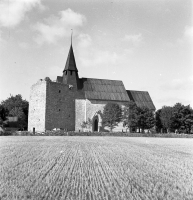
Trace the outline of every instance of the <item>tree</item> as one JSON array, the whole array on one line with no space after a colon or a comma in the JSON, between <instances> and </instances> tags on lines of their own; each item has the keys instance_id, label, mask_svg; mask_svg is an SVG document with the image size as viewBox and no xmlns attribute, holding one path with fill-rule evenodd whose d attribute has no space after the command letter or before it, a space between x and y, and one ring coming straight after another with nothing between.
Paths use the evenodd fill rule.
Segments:
<instances>
[{"instance_id":1,"label":"tree","mask_svg":"<svg viewBox=\"0 0 193 200\"><path fill-rule=\"evenodd\" d=\"M10 97L3 101L2 100L2 104L4 107L5 108L10 112L13 108L18 107L22 108L23 112L24 112L25 116L28 116L28 109L29 105L28 101L22 99L22 96L19 94L15 96L10 96Z\"/></svg>"},{"instance_id":2,"label":"tree","mask_svg":"<svg viewBox=\"0 0 193 200\"><path fill-rule=\"evenodd\" d=\"M17 122L19 127L22 129L22 128L27 126L26 117L21 107L15 107L9 112L9 116L17 117L18 118L18 122Z\"/></svg>"},{"instance_id":3,"label":"tree","mask_svg":"<svg viewBox=\"0 0 193 200\"><path fill-rule=\"evenodd\" d=\"M81 124L81 128L84 129L85 129L85 128L90 130L92 126L92 121L89 117L87 121L83 121Z\"/></svg>"},{"instance_id":4,"label":"tree","mask_svg":"<svg viewBox=\"0 0 193 200\"><path fill-rule=\"evenodd\" d=\"M20 128L26 127L27 126L28 118L28 109L29 105L28 101L22 99L22 96L19 94L15 96L10 96L10 97L3 101L2 101L1 105L8 111L8 115L11 116L17 116L18 118L18 124Z\"/></svg>"},{"instance_id":5,"label":"tree","mask_svg":"<svg viewBox=\"0 0 193 200\"><path fill-rule=\"evenodd\" d=\"M15 116L19 118L23 118L21 117L25 114L24 113L21 107L15 107L9 112L9 116L11 116L15 117Z\"/></svg>"},{"instance_id":6,"label":"tree","mask_svg":"<svg viewBox=\"0 0 193 200\"><path fill-rule=\"evenodd\" d=\"M87 123L87 127L90 131L92 127L92 120L89 118L88 117Z\"/></svg>"},{"instance_id":7,"label":"tree","mask_svg":"<svg viewBox=\"0 0 193 200\"><path fill-rule=\"evenodd\" d=\"M155 114L155 119L156 123L155 121L156 129L156 130L158 133L159 131L160 133L163 128L161 121L160 115L161 111L161 109L158 109Z\"/></svg>"},{"instance_id":8,"label":"tree","mask_svg":"<svg viewBox=\"0 0 193 200\"><path fill-rule=\"evenodd\" d=\"M0 104L0 119L3 121L5 121L7 118L9 112L4 106Z\"/></svg>"},{"instance_id":9,"label":"tree","mask_svg":"<svg viewBox=\"0 0 193 200\"><path fill-rule=\"evenodd\" d=\"M122 111L121 107L117 104L113 103L107 103L104 108L102 122L103 125L109 127L111 132L112 132L113 128L115 128L121 120L122 118Z\"/></svg>"},{"instance_id":10,"label":"tree","mask_svg":"<svg viewBox=\"0 0 193 200\"><path fill-rule=\"evenodd\" d=\"M153 111L149 109L148 108L144 114L145 118L145 129L148 129L148 133L149 131L149 130L155 126L155 117Z\"/></svg>"},{"instance_id":11,"label":"tree","mask_svg":"<svg viewBox=\"0 0 193 200\"><path fill-rule=\"evenodd\" d=\"M162 125L167 131L167 133L169 133L171 128L172 123L173 109L172 107L168 106L163 106L160 113L160 117Z\"/></svg>"},{"instance_id":12,"label":"tree","mask_svg":"<svg viewBox=\"0 0 193 200\"><path fill-rule=\"evenodd\" d=\"M190 112L189 107L188 109L187 107L183 109L183 112L187 112L186 111L189 113L186 113L183 119L182 125L181 128L182 132L184 130L185 133L191 133L191 130L193 130L193 112Z\"/></svg>"},{"instance_id":13,"label":"tree","mask_svg":"<svg viewBox=\"0 0 193 200\"><path fill-rule=\"evenodd\" d=\"M138 127L142 129L142 132L144 132L144 129L148 129L148 130L155 126L155 118L153 112L153 111L146 107L140 107L142 108L138 108Z\"/></svg>"},{"instance_id":14,"label":"tree","mask_svg":"<svg viewBox=\"0 0 193 200\"><path fill-rule=\"evenodd\" d=\"M172 124L172 128L176 129L180 132L190 133L192 128L193 128L193 112L192 108L189 105L187 106L182 105L181 103L178 103L174 105L173 109Z\"/></svg>"},{"instance_id":15,"label":"tree","mask_svg":"<svg viewBox=\"0 0 193 200\"><path fill-rule=\"evenodd\" d=\"M138 120L138 109L136 104L134 103L136 102L130 101L129 102L124 108L123 111L123 118L122 116L123 121L123 125L128 128L130 129L130 131L134 128L138 127L137 126Z\"/></svg>"},{"instance_id":16,"label":"tree","mask_svg":"<svg viewBox=\"0 0 193 200\"><path fill-rule=\"evenodd\" d=\"M180 103L176 103L173 107L173 112L172 119L171 128L178 131L179 133L180 128L182 125L182 120L183 116L181 112L181 110L185 107Z\"/></svg>"},{"instance_id":17,"label":"tree","mask_svg":"<svg viewBox=\"0 0 193 200\"><path fill-rule=\"evenodd\" d=\"M181 112L183 109L184 107L185 106L180 103L176 103L173 107L172 123L171 126L172 128L179 131L180 127L182 126L182 122L183 114Z\"/></svg>"},{"instance_id":18,"label":"tree","mask_svg":"<svg viewBox=\"0 0 193 200\"><path fill-rule=\"evenodd\" d=\"M82 131L87 127L87 123L88 122L84 121L79 125L81 125Z\"/></svg>"}]
</instances>

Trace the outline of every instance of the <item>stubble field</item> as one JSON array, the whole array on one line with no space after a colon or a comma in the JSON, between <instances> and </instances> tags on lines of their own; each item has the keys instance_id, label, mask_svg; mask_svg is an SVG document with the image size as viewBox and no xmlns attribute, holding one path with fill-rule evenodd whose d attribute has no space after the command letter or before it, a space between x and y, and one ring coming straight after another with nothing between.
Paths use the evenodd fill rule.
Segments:
<instances>
[{"instance_id":1,"label":"stubble field","mask_svg":"<svg viewBox=\"0 0 193 200\"><path fill-rule=\"evenodd\" d=\"M55 200L59 199L86 200L108 200L112 199L116 200L121 199L130 200L134 199L171 200L193 199L193 139L177 138L143 138L109 137L59 137L24 136L13 137L0 137L0 199L51 199Z\"/></svg>"}]
</instances>

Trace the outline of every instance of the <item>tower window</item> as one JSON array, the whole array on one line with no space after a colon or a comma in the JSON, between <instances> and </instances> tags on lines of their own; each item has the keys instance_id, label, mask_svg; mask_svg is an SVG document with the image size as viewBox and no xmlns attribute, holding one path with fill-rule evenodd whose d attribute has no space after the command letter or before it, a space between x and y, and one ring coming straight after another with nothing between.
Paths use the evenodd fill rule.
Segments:
<instances>
[{"instance_id":1,"label":"tower window","mask_svg":"<svg viewBox=\"0 0 193 200\"><path fill-rule=\"evenodd\" d=\"M65 75L67 75L67 71L65 71Z\"/></svg>"},{"instance_id":2,"label":"tower window","mask_svg":"<svg viewBox=\"0 0 193 200\"><path fill-rule=\"evenodd\" d=\"M60 109L59 110L60 112Z\"/></svg>"},{"instance_id":3,"label":"tower window","mask_svg":"<svg viewBox=\"0 0 193 200\"><path fill-rule=\"evenodd\" d=\"M72 76L72 71L70 71L71 73Z\"/></svg>"},{"instance_id":4,"label":"tower window","mask_svg":"<svg viewBox=\"0 0 193 200\"><path fill-rule=\"evenodd\" d=\"M59 93L61 93L61 90L59 90Z\"/></svg>"}]
</instances>

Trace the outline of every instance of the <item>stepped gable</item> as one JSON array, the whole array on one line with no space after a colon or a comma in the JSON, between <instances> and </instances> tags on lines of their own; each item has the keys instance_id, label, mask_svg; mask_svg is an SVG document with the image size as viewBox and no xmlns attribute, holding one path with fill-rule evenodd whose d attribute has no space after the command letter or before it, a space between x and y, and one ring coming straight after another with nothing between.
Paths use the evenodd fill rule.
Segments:
<instances>
[{"instance_id":1,"label":"stepped gable","mask_svg":"<svg viewBox=\"0 0 193 200\"><path fill-rule=\"evenodd\" d=\"M130 99L131 100L135 102L138 107L142 107L144 106L152 110L156 110L156 109L150 96L148 92L146 91L139 91L131 90L127 90L127 93Z\"/></svg>"}]
</instances>

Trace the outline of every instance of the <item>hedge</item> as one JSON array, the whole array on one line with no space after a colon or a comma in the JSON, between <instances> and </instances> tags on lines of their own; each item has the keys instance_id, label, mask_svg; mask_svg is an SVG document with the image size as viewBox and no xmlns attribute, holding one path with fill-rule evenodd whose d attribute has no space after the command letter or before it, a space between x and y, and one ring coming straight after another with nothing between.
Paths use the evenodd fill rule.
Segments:
<instances>
[{"instance_id":1,"label":"hedge","mask_svg":"<svg viewBox=\"0 0 193 200\"><path fill-rule=\"evenodd\" d=\"M125 137L154 137L173 138L193 138L193 134L181 134L169 133L165 134L157 133L138 133L120 132L77 132L71 131L67 132L62 130L59 130L55 131L37 132L34 135L32 132L24 131L6 132L0 135L9 136L7 135L20 136L108 136Z\"/></svg>"}]
</instances>

